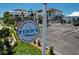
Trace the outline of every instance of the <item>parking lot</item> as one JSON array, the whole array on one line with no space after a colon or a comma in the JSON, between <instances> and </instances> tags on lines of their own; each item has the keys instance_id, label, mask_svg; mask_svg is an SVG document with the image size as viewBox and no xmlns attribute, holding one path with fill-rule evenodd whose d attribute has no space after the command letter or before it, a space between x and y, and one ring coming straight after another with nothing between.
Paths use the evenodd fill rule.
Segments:
<instances>
[{"instance_id":1,"label":"parking lot","mask_svg":"<svg viewBox=\"0 0 79 59\"><path fill-rule=\"evenodd\" d=\"M64 55L78 55L79 53L79 32L77 31L78 27L79 26L76 27L70 24L61 24L63 25L59 24L50 24L52 25L48 27L47 30L47 36L46 34L47 40L47 46L50 47L54 47L54 50L58 53ZM39 38L42 38L41 33L40 34Z\"/></svg>"}]
</instances>

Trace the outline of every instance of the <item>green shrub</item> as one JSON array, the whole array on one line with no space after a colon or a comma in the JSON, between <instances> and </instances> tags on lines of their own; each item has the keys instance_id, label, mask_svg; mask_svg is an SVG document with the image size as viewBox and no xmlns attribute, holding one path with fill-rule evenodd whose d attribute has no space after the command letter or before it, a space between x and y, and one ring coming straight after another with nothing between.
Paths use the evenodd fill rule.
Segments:
<instances>
[{"instance_id":1,"label":"green shrub","mask_svg":"<svg viewBox=\"0 0 79 59\"><path fill-rule=\"evenodd\" d=\"M4 46L2 39L0 39L0 54L3 54Z\"/></svg>"}]
</instances>

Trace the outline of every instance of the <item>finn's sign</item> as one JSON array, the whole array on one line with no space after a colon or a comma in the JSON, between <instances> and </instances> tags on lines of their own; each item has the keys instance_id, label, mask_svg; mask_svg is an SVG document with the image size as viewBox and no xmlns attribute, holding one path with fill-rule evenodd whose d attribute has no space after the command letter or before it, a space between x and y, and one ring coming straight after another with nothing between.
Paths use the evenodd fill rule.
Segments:
<instances>
[{"instance_id":1,"label":"finn's sign","mask_svg":"<svg viewBox=\"0 0 79 59\"><path fill-rule=\"evenodd\" d=\"M38 25L35 21L29 20L22 22L19 26L17 31L18 33L18 35L21 41L25 42L23 43L27 43L31 42L37 38L39 32Z\"/></svg>"}]
</instances>

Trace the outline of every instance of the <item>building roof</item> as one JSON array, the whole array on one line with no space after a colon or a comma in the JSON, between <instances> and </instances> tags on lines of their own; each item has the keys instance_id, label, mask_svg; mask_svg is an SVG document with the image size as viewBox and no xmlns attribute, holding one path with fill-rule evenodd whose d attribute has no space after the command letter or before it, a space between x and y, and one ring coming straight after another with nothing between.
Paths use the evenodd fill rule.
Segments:
<instances>
[{"instance_id":1,"label":"building roof","mask_svg":"<svg viewBox=\"0 0 79 59\"><path fill-rule=\"evenodd\" d=\"M79 16L79 11L75 12L73 12L70 14L66 16Z\"/></svg>"},{"instance_id":2,"label":"building roof","mask_svg":"<svg viewBox=\"0 0 79 59\"><path fill-rule=\"evenodd\" d=\"M11 12L21 12L19 11L8 11Z\"/></svg>"},{"instance_id":3,"label":"building roof","mask_svg":"<svg viewBox=\"0 0 79 59\"><path fill-rule=\"evenodd\" d=\"M53 8L48 8L48 11L52 13L56 11L61 12L63 11Z\"/></svg>"},{"instance_id":4,"label":"building roof","mask_svg":"<svg viewBox=\"0 0 79 59\"><path fill-rule=\"evenodd\" d=\"M25 9L17 9L13 11L23 11L27 12L27 10Z\"/></svg>"},{"instance_id":5,"label":"building roof","mask_svg":"<svg viewBox=\"0 0 79 59\"><path fill-rule=\"evenodd\" d=\"M56 11L61 12L63 11L53 8L48 8L47 11L53 13ZM41 9L37 10L37 12L42 12L43 10L44 9Z\"/></svg>"}]
</instances>

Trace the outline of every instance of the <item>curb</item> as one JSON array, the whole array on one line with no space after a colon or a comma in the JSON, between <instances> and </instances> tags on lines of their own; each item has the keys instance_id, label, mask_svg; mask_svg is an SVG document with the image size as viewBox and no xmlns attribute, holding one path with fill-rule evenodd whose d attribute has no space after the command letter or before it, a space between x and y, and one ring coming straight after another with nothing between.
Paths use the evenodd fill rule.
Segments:
<instances>
[{"instance_id":1,"label":"curb","mask_svg":"<svg viewBox=\"0 0 79 59\"><path fill-rule=\"evenodd\" d=\"M42 50L42 49L41 45L40 48L37 44L31 43L31 44L41 50ZM50 55L49 52L49 47L47 47L46 54L46 55ZM54 50L53 50L56 56L57 55L61 55L61 54Z\"/></svg>"}]
</instances>

